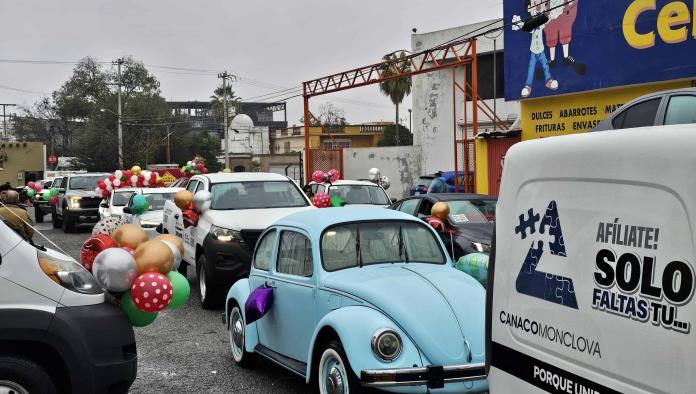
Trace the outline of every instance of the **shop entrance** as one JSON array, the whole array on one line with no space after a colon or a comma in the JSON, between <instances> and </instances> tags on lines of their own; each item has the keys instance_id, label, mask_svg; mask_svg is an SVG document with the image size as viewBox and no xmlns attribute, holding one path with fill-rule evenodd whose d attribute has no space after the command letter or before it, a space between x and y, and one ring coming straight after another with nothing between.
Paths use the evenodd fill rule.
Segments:
<instances>
[{"instance_id":1,"label":"shop entrance","mask_svg":"<svg viewBox=\"0 0 696 394\"><path fill-rule=\"evenodd\" d=\"M489 194L497 196L499 193L505 156L510 147L521 140L520 135L511 137L489 139L487 142L488 156L488 166Z\"/></svg>"}]
</instances>

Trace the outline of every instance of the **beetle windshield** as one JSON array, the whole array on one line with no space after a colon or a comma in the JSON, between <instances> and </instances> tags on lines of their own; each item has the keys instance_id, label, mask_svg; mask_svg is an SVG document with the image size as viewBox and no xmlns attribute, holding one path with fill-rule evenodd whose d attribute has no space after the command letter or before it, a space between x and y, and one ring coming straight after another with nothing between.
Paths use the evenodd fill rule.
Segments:
<instances>
[{"instance_id":1,"label":"beetle windshield","mask_svg":"<svg viewBox=\"0 0 696 394\"><path fill-rule=\"evenodd\" d=\"M339 225L332 227L323 233L321 243L322 263L326 271L333 271L353 267L377 264L412 262L438 264L445 264L446 258L439 242L425 224L410 222L392 221L394 222L367 222Z\"/></svg>"},{"instance_id":2,"label":"beetle windshield","mask_svg":"<svg viewBox=\"0 0 696 394\"><path fill-rule=\"evenodd\" d=\"M213 184L211 191L212 193L212 200L211 209L216 210L253 209L274 208L297 207L309 206L309 204L300 190L293 182L287 181L251 181L249 182L239 182L221 183Z\"/></svg>"},{"instance_id":3,"label":"beetle windshield","mask_svg":"<svg viewBox=\"0 0 696 394\"><path fill-rule=\"evenodd\" d=\"M340 198L347 202L347 204L361 204L384 205L390 204L390 201L384 190L380 186L354 185L333 185L330 189L330 196Z\"/></svg>"}]
</instances>

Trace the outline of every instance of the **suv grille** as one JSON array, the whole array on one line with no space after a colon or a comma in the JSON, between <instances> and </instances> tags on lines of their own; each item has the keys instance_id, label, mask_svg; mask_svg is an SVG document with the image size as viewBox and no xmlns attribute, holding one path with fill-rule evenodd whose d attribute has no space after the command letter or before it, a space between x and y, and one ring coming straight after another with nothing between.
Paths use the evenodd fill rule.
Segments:
<instances>
[{"instance_id":1,"label":"suv grille","mask_svg":"<svg viewBox=\"0 0 696 394\"><path fill-rule=\"evenodd\" d=\"M263 231L264 230L242 230L241 233L243 239L252 249L255 248L257 242L259 238Z\"/></svg>"},{"instance_id":2,"label":"suv grille","mask_svg":"<svg viewBox=\"0 0 696 394\"><path fill-rule=\"evenodd\" d=\"M98 197L83 197L80 201L80 207L86 209L95 208L99 208L100 203L102 199Z\"/></svg>"}]
</instances>

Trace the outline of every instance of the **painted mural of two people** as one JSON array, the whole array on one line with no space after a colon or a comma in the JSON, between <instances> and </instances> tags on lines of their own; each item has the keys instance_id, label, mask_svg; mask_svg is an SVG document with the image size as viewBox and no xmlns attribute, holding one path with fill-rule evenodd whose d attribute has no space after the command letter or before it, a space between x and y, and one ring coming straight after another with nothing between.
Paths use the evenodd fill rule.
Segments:
<instances>
[{"instance_id":1,"label":"painted mural of two people","mask_svg":"<svg viewBox=\"0 0 696 394\"><path fill-rule=\"evenodd\" d=\"M577 61L570 53L570 44L572 40L572 30L577 16L578 4L579 0L526 0L526 8L532 18L545 12L548 17L547 22L531 30L530 58L526 81L521 93L522 99L531 96L534 79L544 80L546 88L557 91L560 83L551 75L551 70L556 68L558 62L556 53L557 45L561 44L563 56L562 62L564 66L570 66L579 75L584 75L587 71L585 65ZM524 23L520 15L514 15L512 29L516 31L522 29ZM547 58L545 49L549 47L549 57Z\"/></svg>"}]
</instances>

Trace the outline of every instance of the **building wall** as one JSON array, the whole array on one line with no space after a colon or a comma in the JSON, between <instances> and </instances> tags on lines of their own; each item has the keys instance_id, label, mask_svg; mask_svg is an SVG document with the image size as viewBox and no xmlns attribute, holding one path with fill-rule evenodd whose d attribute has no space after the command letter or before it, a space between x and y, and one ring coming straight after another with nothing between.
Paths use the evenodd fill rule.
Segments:
<instances>
[{"instance_id":1,"label":"building wall","mask_svg":"<svg viewBox=\"0 0 696 394\"><path fill-rule=\"evenodd\" d=\"M267 154L270 152L269 137L269 130L267 126L254 126L251 131L240 130L240 132L236 133L230 128L228 133L229 141L229 150L231 154L255 154L253 155ZM225 145L224 137L221 141L221 148L224 153Z\"/></svg>"},{"instance_id":2,"label":"building wall","mask_svg":"<svg viewBox=\"0 0 696 394\"><path fill-rule=\"evenodd\" d=\"M400 199L408 195L411 186L422 174L422 161L421 148L416 146L400 147L356 148L344 149L344 179L367 179L370 168L378 168L383 176L388 176L391 181L391 186L386 193L392 198Z\"/></svg>"},{"instance_id":3,"label":"building wall","mask_svg":"<svg viewBox=\"0 0 696 394\"><path fill-rule=\"evenodd\" d=\"M35 180L42 179L45 168L45 144L38 142L5 142L0 142L0 153L5 159L0 167L0 184L9 182L14 186L25 185L31 174L35 175Z\"/></svg>"},{"instance_id":4,"label":"building wall","mask_svg":"<svg viewBox=\"0 0 696 394\"><path fill-rule=\"evenodd\" d=\"M422 146L423 170L426 174L441 170L447 171L454 169L453 143L455 118L458 123L463 122L464 113L463 94L458 90L453 104L453 70L442 70L415 76L412 81L412 100L414 145ZM476 24L439 31L412 35L412 51L417 52L443 43L491 23L488 21ZM506 102L500 97L496 103L498 117L505 121L510 115L519 116L519 102ZM493 40L482 38L477 41L477 54L493 53ZM463 68L458 68L456 76L457 81L461 84L464 79ZM503 34L497 40L497 51L503 50ZM472 105L467 103L468 122L472 121ZM479 110L478 117L480 122L487 121L487 117ZM494 100L484 100L492 109ZM482 77L484 70L479 69L479 79ZM499 83L504 84L502 78Z\"/></svg>"}]
</instances>

